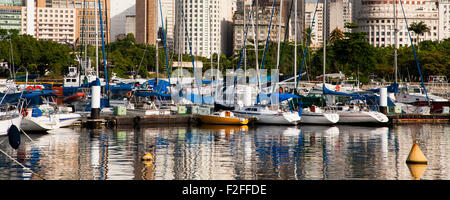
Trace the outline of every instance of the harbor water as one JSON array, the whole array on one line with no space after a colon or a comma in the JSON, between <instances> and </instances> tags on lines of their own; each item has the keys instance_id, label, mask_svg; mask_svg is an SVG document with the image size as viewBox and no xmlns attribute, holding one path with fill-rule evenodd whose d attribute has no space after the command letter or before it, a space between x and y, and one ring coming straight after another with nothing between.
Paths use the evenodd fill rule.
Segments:
<instances>
[{"instance_id":1,"label":"harbor water","mask_svg":"<svg viewBox=\"0 0 450 200\"><path fill-rule=\"evenodd\" d=\"M300 126L296 127L276 126L239 127L227 126L154 127L142 128L88 130L78 127L67 129L60 129L44 134L30 134L33 141L22 135L22 143L18 150L11 149L6 136L0 136L0 148L17 161L38 175L33 174L3 154L0 155L0 180L40 180L39 176L49 180L362 180L414 180L405 161L415 140L429 161L421 179L430 180L450 180L450 125L403 125L391 127L325 126ZM155 159L150 163L145 163L140 158L149 151Z\"/></svg>"}]
</instances>

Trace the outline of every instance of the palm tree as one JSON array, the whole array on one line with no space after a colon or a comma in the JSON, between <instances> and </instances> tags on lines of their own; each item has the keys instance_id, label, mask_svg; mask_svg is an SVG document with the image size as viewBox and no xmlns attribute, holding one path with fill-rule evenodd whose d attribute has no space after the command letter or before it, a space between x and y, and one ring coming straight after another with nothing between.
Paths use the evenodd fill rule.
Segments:
<instances>
[{"instance_id":1,"label":"palm tree","mask_svg":"<svg viewBox=\"0 0 450 200\"><path fill-rule=\"evenodd\" d=\"M335 28L330 34L330 43L333 44L335 43L335 41L341 40L345 38L345 35L343 31L338 28Z\"/></svg>"},{"instance_id":2,"label":"palm tree","mask_svg":"<svg viewBox=\"0 0 450 200\"><path fill-rule=\"evenodd\" d=\"M421 35L425 33L429 33L430 32L430 28L422 21L418 22L414 22L410 25L409 29L414 32L417 35L416 44L418 48L420 38L418 37Z\"/></svg>"}]
</instances>

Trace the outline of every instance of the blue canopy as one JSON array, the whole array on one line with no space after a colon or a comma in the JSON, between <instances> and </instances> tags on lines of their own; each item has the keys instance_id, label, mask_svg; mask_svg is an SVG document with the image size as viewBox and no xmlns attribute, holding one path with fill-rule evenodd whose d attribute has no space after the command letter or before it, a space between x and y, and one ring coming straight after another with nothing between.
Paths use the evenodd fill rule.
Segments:
<instances>
[{"instance_id":1,"label":"blue canopy","mask_svg":"<svg viewBox=\"0 0 450 200\"><path fill-rule=\"evenodd\" d=\"M346 93L342 92L332 91L328 89L327 89L325 85L323 85L323 93L324 95L328 94L332 95L347 96L352 96L350 97L354 96L352 97L357 96L361 96L358 94L354 94Z\"/></svg>"},{"instance_id":2,"label":"blue canopy","mask_svg":"<svg viewBox=\"0 0 450 200\"><path fill-rule=\"evenodd\" d=\"M301 98L297 95L288 93L278 93L278 92L276 93L267 94L263 93L259 93L257 99L257 103L260 103L260 96L263 95L268 96L266 97L270 98L272 94L273 96L273 94L278 95L279 99L279 102L282 102L288 100L292 98Z\"/></svg>"},{"instance_id":3,"label":"blue canopy","mask_svg":"<svg viewBox=\"0 0 450 200\"><path fill-rule=\"evenodd\" d=\"M158 81L158 85L156 85L156 79L151 79L147 81L143 83L144 84L140 87L146 89L149 87L153 88L156 92L166 93L169 92L170 83L167 81L159 79Z\"/></svg>"},{"instance_id":4,"label":"blue canopy","mask_svg":"<svg viewBox=\"0 0 450 200\"><path fill-rule=\"evenodd\" d=\"M56 95L57 91L45 90L42 91L36 92L32 92L24 94L22 97L29 99L31 99L38 96L58 96Z\"/></svg>"},{"instance_id":5,"label":"blue canopy","mask_svg":"<svg viewBox=\"0 0 450 200\"><path fill-rule=\"evenodd\" d=\"M387 87L388 92L391 93L398 93L399 91L399 84L397 83L392 83L391 85ZM380 90L379 87L378 89L370 89L366 91L377 93L381 91Z\"/></svg>"}]
</instances>

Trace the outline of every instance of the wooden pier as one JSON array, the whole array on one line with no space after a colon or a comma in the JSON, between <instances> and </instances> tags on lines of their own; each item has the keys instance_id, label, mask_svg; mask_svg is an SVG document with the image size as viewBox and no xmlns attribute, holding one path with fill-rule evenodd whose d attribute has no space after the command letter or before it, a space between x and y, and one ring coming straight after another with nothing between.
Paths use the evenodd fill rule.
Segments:
<instances>
[{"instance_id":1,"label":"wooden pier","mask_svg":"<svg viewBox=\"0 0 450 200\"><path fill-rule=\"evenodd\" d=\"M388 114L387 116L389 119L389 123L394 125L399 124L446 124L450 123L450 114Z\"/></svg>"},{"instance_id":2,"label":"wooden pier","mask_svg":"<svg viewBox=\"0 0 450 200\"><path fill-rule=\"evenodd\" d=\"M142 116L119 116L107 115L109 116L104 116L100 119L86 119L88 118L83 119L81 125L87 128L100 128L101 126L105 126L109 128L114 128L122 126L130 126L134 127L143 126L159 126L163 125L167 126L174 125L188 125L198 123L193 115L164 115Z\"/></svg>"}]
</instances>

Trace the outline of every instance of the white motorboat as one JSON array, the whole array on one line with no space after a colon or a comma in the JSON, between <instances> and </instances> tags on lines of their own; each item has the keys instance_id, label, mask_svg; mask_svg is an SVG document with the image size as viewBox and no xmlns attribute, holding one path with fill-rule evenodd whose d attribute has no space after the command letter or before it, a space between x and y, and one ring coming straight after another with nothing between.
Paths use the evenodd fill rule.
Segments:
<instances>
[{"instance_id":1,"label":"white motorboat","mask_svg":"<svg viewBox=\"0 0 450 200\"><path fill-rule=\"evenodd\" d=\"M304 124L315 124L328 125L332 125L338 123L339 119L339 114L338 114L334 112L326 111L318 107L314 106L310 107L312 108L305 108L302 110L301 123Z\"/></svg>"},{"instance_id":2,"label":"white motorboat","mask_svg":"<svg viewBox=\"0 0 450 200\"><path fill-rule=\"evenodd\" d=\"M35 108L25 109L23 112L24 116L20 126L24 131L31 131L42 132L46 131L53 130L63 127L67 127L72 125L81 118L81 115L74 113L64 113L56 111L50 109L46 110L45 109L41 110L40 108L34 107Z\"/></svg>"},{"instance_id":3,"label":"white motorboat","mask_svg":"<svg viewBox=\"0 0 450 200\"><path fill-rule=\"evenodd\" d=\"M301 122L301 117L300 117L298 112L294 112L278 110L272 110L265 106L252 106L248 107L243 107L243 108L239 110L233 111L236 115L247 118L256 118L258 119L254 122L259 124L263 124L286 125L296 125Z\"/></svg>"}]
</instances>

